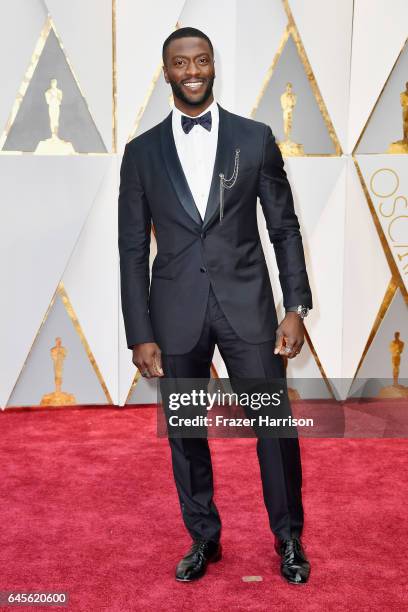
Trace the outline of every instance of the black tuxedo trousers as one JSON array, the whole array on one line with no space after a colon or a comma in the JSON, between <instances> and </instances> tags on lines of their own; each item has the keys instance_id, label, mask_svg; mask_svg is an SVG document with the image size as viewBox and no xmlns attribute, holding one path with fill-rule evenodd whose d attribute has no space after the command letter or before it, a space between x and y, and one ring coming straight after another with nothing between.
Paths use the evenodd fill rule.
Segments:
<instances>
[{"instance_id":1,"label":"black tuxedo trousers","mask_svg":"<svg viewBox=\"0 0 408 612\"><path fill-rule=\"evenodd\" d=\"M194 378L204 382L210 378L210 369L216 344L226 366L230 379L282 379L286 375L282 356L274 354L274 341L267 341L259 344L247 343L237 336L222 311L210 286L206 303L204 322L198 342L190 352L180 355L162 353L162 360L165 377L180 379ZM262 483L263 496L271 529L276 536L284 539L301 536L303 525L303 510L301 493L302 479L301 462L298 438L258 437L256 445ZM184 523L193 539L208 539L219 542L221 532L221 519L214 500L213 473L210 450L207 438L169 437L174 476ZM236 490L236 502L239 506L239 490ZM234 439L229 439L226 444L234 444Z\"/></svg>"}]
</instances>

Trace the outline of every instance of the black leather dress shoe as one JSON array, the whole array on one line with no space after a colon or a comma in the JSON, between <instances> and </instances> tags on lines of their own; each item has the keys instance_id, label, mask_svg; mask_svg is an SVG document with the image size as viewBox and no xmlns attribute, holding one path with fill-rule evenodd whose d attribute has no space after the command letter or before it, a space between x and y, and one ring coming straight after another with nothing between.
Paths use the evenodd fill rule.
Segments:
<instances>
[{"instance_id":1,"label":"black leather dress shoe","mask_svg":"<svg viewBox=\"0 0 408 612\"><path fill-rule=\"evenodd\" d=\"M189 551L178 564L176 570L176 580L184 582L195 580L202 577L205 574L208 564L220 560L222 556L222 548L220 543L207 540L196 540L193 543Z\"/></svg>"},{"instance_id":2,"label":"black leather dress shoe","mask_svg":"<svg viewBox=\"0 0 408 612\"><path fill-rule=\"evenodd\" d=\"M275 538L275 550L281 557L281 574L289 583L298 584L306 583L309 577L310 571L310 564L307 559L300 540L299 538L284 539Z\"/></svg>"}]
</instances>

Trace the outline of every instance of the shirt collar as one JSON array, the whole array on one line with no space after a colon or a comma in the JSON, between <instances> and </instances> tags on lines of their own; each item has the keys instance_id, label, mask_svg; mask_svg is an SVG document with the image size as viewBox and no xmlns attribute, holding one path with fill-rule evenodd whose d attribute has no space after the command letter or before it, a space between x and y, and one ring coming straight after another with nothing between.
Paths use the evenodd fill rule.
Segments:
<instances>
[{"instance_id":1,"label":"shirt collar","mask_svg":"<svg viewBox=\"0 0 408 612\"><path fill-rule=\"evenodd\" d=\"M215 98L212 103L201 113L197 117L205 114L209 111L211 111L212 119L212 124L213 126L218 123L219 111L217 103ZM175 106L173 106L172 119L173 126L182 131L181 122L181 115L191 116L182 112Z\"/></svg>"}]
</instances>

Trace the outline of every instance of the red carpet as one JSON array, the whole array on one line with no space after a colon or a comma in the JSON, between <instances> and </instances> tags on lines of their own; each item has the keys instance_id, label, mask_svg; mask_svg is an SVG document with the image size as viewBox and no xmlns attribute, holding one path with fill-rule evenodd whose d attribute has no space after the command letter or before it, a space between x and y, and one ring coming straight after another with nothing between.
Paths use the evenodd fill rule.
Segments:
<instances>
[{"instance_id":1,"label":"red carpet","mask_svg":"<svg viewBox=\"0 0 408 612\"><path fill-rule=\"evenodd\" d=\"M224 560L211 566L203 580L185 585L174 582L174 567L191 543L182 523L171 468L168 440L155 437L155 408L111 409L66 409L6 411L0 415L2 525L0 547L0 590L69 591L70 597L69 611L208 611L291 610L295 611L368 610L402 611L408 609L407 588L407 439L362 440L302 439L306 522L303 540L312 564L312 574L308 585L288 585L281 579L263 504L254 439L212 440L217 502L223 521ZM242 576L261 575L263 582L243 583ZM18 607L19 610L51 610L55 607Z\"/></svg>"}]
</instances>

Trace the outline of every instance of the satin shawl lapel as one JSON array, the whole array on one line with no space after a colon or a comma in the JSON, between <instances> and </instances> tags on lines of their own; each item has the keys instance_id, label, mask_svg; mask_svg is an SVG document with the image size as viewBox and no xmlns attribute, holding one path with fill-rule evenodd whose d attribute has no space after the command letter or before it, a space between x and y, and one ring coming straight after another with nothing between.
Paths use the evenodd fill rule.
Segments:
<instances>
[{"instance_id":1,"label":"satin shawl lapel","mask_svg":"<svg viewBox=\"0 0 408 612\"><path fill-rule=\"evenodd\" d=\"M202 221L200 214L197 208L180 161L174 139L172 127L172 111L161 124L161 146L164 159L168 174L180 202L191 219L201 227Z\"/></svg>"}]
</instances>

